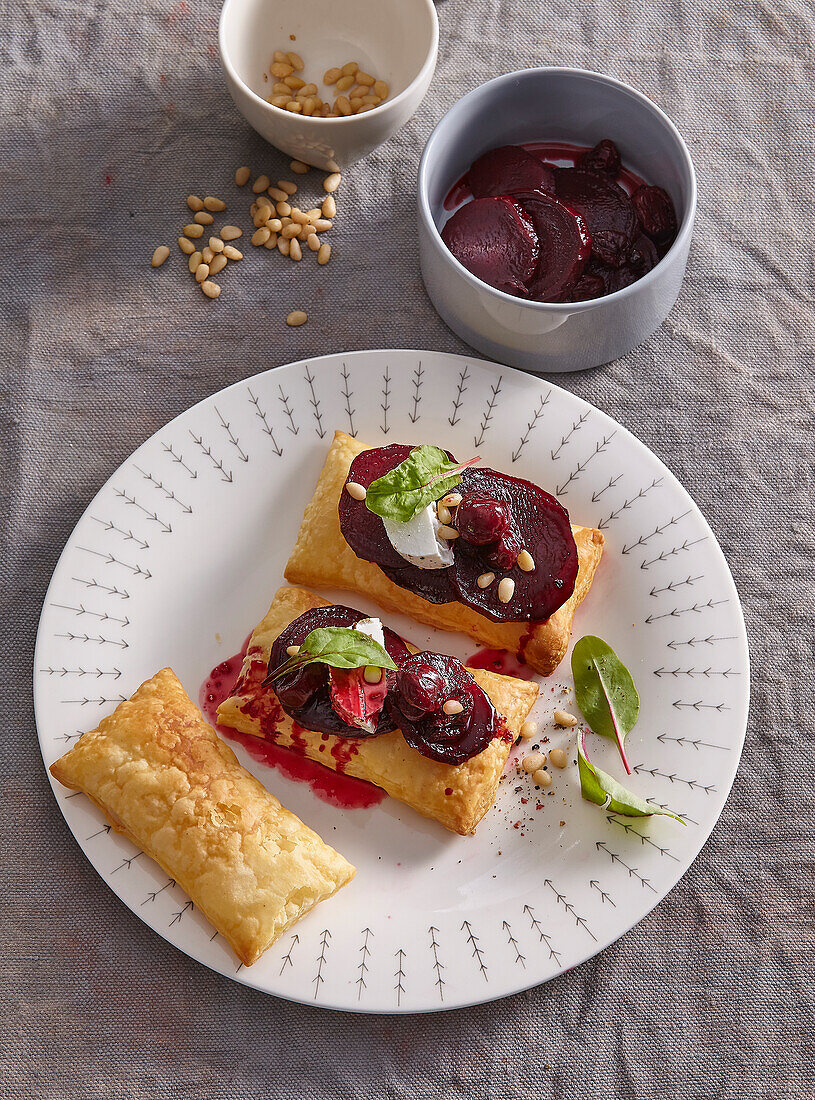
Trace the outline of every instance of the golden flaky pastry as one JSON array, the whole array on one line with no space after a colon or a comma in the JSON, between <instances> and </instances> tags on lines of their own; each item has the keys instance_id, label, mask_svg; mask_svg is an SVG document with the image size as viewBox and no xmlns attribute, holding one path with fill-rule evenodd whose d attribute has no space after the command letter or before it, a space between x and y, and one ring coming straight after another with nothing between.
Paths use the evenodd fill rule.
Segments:
<instances>
[{"instance_id":1,"label":"golden flaky pastry","mask_svg":"<svg viewBox=\"0 0 815 1100\"><path fill-rule=\"evenodd\" d=\"M285 570L285 578L292 583L356 591L370 597L385 609L403 613L418 621L438 628L465 633L487 647L501 649L517 654L534 670L544 675L551 674L563 658L568 646L574 614L589 590L602 554L604 535L592 528L572 527L579 558L579 569L573 595L549 620L537 623L496 623L461 603L434 604L395 584L373 563L358 558L341 533L338 514L338 502L353 459L367 447L341 431L336 431L314 494L306 509L296 542Z\"/></svg>"},{"instance_id":2,"label":"golden flaky pastry","mask_svg":"<svg viewBox=\"0 0 815 1100\"><path fill-rule=\"evenodd\" d=\"M238 762L233 752L204 720L171 669L165 667L49 768L56 779L67 787L81 790L100 808L114 827L158 862L231 945L243 963L250 966L293 923L352 879L356 869L284 807Z\"/></svg>"},{"instance_id":3,"label":"golden flaky pastry","mask_svg":"<svg viewBox=\"0 0 815 1100\"><path fill-rule=\"evenodd\" d=\"M268 612L252 635L234 694L218 707L218 722L242 732L265 737L281 745L291 747L330 768L369 781L425 816L435 819L452 831L465 835L471 833L492 804L512 744L508 738L497 737L481 752L457 767L427 758L408 745L399 730L368 738L347 738L305 730L293 723L280 706L272 689L262 687L273 642L291 622L311 608L328 606L328 602L302 588L280 588ZM537 684L483 670L469 670L490 698L496 711L505 718L508 735L514 742L539 693Z\"/></svg>"}]
</instances>

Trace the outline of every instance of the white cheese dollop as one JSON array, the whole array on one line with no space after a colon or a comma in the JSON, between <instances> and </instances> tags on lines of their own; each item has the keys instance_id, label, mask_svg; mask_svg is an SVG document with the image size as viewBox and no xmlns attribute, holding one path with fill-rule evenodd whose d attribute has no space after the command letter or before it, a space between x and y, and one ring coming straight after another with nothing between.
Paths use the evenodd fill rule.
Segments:
<instances>
[{"instance_id":1,"label":"white cheese dollop","mask_svg":"<svg viewBox=\"0 0 815 1100\"><path fill-rule=\"evenodd\" d=\"M355 629L365 634L384 648L384 636L382 623L380 619L376 617L370 617L361 620L356 624Z\"/></svg>"},{"instance_id":2,"label":"white cheese dollop","mask_svg":"<svg viewBox=\"0 0 815 1100\"><path fill-rule=\"evenodd\" d=\"M383 519L383 524L388 538L396 552L406 561L422 569L436 570L451 567L454 561L450 546L439 537L437 532L441 525L436 513L435 504L431 503L410 520L405 522Z\"/></svg>"}]
</instances>

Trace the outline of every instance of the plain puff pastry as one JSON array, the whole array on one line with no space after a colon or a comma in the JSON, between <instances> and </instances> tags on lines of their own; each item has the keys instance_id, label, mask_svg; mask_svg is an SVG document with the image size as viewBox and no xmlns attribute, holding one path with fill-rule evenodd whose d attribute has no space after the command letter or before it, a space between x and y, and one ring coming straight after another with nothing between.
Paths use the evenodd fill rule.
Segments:
<instances>
[{"instance_id":1,"label":"plain puff pastry","mask_svg":"<svg viewBox=\"0 0 815 1100\"><path fill-rule=\"evenodd\" d=\"M339 524L338 502L355 455L369 448L341 431L336 431L314 494L306 509L296 542L285 571L285 578L292 583L337 588L364 593L385 609L406 614L418 621L438 628L463 632L484 645L518 654L535 671L547 676L554 671L566 653L574 614L589 590L602 554L604 535L597 529L572 527L579 558L579 569L574 592L568 601L547 621L536 623L496 623L461 603L433 604L393 583L375 564L358 558L343 537Z\"/></svg>"},{"instance_id":2,"label":"plain puff pastry","mask_svg":"<svg viewBox=\"0 0 815 1100\"><path fill-rule=\"evenodd\" d=\"M114 827L158 862L230 944L242 962L250 966L293 923L352 879L356 869L290 812L239 764L233 752L204 720L171 669L165 668L145 683L96 728L82 736L75 746L49 768L53 776L65 786L83 791L104 813Z\"/></svg>"},{"instance_id":3,"label":"plain puff pastry","mask_svg":"<svg viewBox=\"0 0 815 1100\"><path fill-rule=\"evenodd\" d=\"M452 831L465 835L471 833L492 804L512 744L538 696L538 684L477 669L469 670L490 698L496 711L505 718L508 738L495 737L483 751L457 767L429 759L409 746L399 730L368 738L346 738L301 729L282 710L272 688L261 688L273 643L281 632L308 609L329 605L327 601L303 589L286 587L279 589L268 612L251 637L235 693L218 707L218 722L242 732L266 737L286 747L293 746L300 752L334 770L369 781L425 816L435 819Z\"/></svg>"}]
</instances>

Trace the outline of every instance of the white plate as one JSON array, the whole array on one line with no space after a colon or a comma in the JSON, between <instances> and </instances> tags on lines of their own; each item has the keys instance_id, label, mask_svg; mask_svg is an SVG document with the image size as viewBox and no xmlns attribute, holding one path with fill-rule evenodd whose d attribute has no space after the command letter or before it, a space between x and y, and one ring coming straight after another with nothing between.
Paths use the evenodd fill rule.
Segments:
<instances>
[{"instance_id":1,"label":"white plate","mask_svg":"<svg viewBox=\"0 0 815 1100\"><path fill-rule=\"evenodd\" d=\"M340 811L236 749L240 758L281 800L358 866L354 882L300 923L251 968L239 967L229 948L155 863L113 832L86 798L53 784L57 802L89 861L137 916L197 961L260 990L322 1006L376 1012L414 1012L468 1005L524 990L594 955L642 919L685 873L719 817L735 773L745 733L749 693L748 649L738 595L717 541L688 494L654 455L612 419L562 389L513 370L459 356L416 351L369 351L295 363L233 385L181 415L142 445L103 487L77 525L56 567L42 613L35 656L35 713L46 766L159 668L171 664L194 700L209 670L239 647L271 602L335 426L373 444L434 442L555 490L575 521L601 527L608 541L597 579L575 622L575 636L593 632L610 641L634 674L642 700L640 722L627 740L632 789L686 816L686 828L668 818L624 819L581 800L575 766L556 774L539 811L533 787L517 771L515 749L495 806L472 838L457 837L391 799L369 810ZM536 715L552 746L575 740L551 726L551 714L570 678L568 658L547 684ZM413 641L465 656L476 648L471 641L389 617ZM591 759L624 779L613 744L589 737ZM342 599L371 613L374 604L345 594Z\"/></svg>"}]
</instances>

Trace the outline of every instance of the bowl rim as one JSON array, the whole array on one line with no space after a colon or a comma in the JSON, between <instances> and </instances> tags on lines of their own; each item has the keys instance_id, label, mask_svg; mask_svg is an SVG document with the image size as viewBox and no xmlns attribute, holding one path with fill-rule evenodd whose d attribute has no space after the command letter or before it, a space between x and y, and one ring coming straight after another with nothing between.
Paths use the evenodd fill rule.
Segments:
<instances>
[{"instance_id":1,"label":"bowl rim","mask_svg":"<svg viewBox=\"0 0 815 1100\"><path fill-rule=\"evenodd\" d=\"M620 301L646 289L658 276L659 270L688 244L693 231L697 205L697 182L695 168L687 144L676 126L665 112L646 95L627 83L594 70L565 66L540 66L518 70L497 76L473 89L457 100L443 115L432 131L424 147L418 171L418 204L419 216L429 233L431 242L447 262L452 264L459 274L476 289L488 293L504 303L529 308L543 313L570 314L587 312L607 303ZM427 178L435 144L440 141L445 127L466 102L479 98L488 98L499 86L519 79L555 73L586 79L621 90L652 113L675 140L690 183L690 187L677 236L669 250L648 273L628 286L604 296L582 302L566 303L539 302L510 295L482 281L457 260L445 245L430 209Z\"/></svg>"},{"instance_id":2,"label":"bowl rim","mask_svg":"<svg viewBox=\"0 0 815 1100\"><path fill-rule=\"evenodd\" d=\"M407 86L396 96L364 113L364 118L377 113L382 114L404 101L417 85L425 79L429 72L431 76L436 63L439 43L439 24L437 11L433 0L414 0L414 2L425 8L430 16L431 26L431 41L421 68ZM231 79L237 83L255 102L275 115L291 118L291 113L270 103L257 94L244 80L234 67L225 44L225 29L228 16L228 9L239 0L224 0L219 18L218 31L218 44L221 62ZM359 115L320 117L297 114L295 116L299 121L317 126L328 123L333 124L347 123L359 120Z\"/></svg>"}]
</instances>

